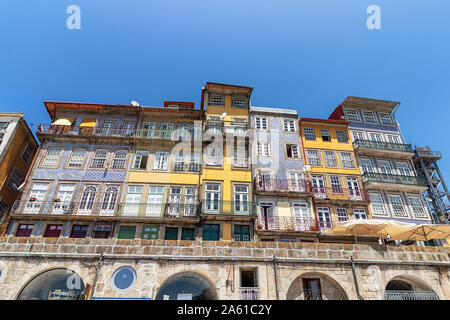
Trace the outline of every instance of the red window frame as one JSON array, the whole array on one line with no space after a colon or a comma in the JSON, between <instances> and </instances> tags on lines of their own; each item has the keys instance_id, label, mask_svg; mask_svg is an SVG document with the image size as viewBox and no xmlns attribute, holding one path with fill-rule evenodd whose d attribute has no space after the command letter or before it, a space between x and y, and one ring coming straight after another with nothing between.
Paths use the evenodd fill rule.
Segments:
<instances>
[{"instance_id":1,"label":"red window frame","mask_svg":"<svg viewBox=\"0 0 450 320\"><path fill-rule=\"evenodd\" d=\"M18 237L30 237L31 234L33 230L34 226L34 224L19 224L19 227L17 228L15 236ZM25 226L25 228L20 228L23 226ZM31 228L28 227L32 226L31 227Z\"/></svg>"},{"instance_id":2,"label":"red window frame","mask_svg":"<svg viewBox=\"0 0 450 320\"><path fill-rule=\"evenodd\" d=\"M63 226L64 225L54 224L49 224L48 226L47 224L46 230L43 237L59 237L61 233ZM55 227L54 229L52 228Z\"/></svg>"}]
</instances>

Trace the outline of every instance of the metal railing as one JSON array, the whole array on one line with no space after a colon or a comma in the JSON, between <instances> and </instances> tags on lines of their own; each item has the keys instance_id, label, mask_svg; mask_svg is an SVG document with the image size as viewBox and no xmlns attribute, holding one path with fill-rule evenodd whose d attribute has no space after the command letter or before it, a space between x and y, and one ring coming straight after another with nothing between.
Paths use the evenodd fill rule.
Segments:
<instances>
[{"instance_id":1,"label":"metal railing","mask_svg":"<svg viewBox=\"0 0 450 320\"><path fill-rule=\"evenodd\" d=\"M264 217L258 216L257 221L257 230L262 231L318 231L317 223L314 218L307 218L285 217L276 216L272 217Z\"/></svg>"},{"instance_id":2,"label":"metal railing","mask_svg":"<svg viewBox=\"0 0 450 320\"><path fill-rule=\"evenodd\" d=\"M159 204L151 203L120 203L118 210L118 216L141 217L152 217L187 218L194 218L198 216L198 206L195 204L173 203L163 203Z\"/></svg>"},{"instance_id":3,"label":"metal railing","mask_svg":"<svg viewBox=\"0 0 450 320\"><path fill-rule=\"evenodd\" d=\"M142 138L155 139L162 139L171 140L172 136L175 131L175 129L162 130L160 129L142 129L142 128L136 130L136 137Z\"/></svg>"},{"instance_id":4,"label":"metal railing","mask_svg":"<svg viewBox=\"0 0 450 320\"><path fill-rule=\"evenodd\" d=\"M303 300L348 300L348 299L345 293L339 290L330 290L310 289L304 289L301 298Z\"/></svg>"},{"instance_id":5,"label":"metal railing","mask_svg":"<svg viewBox=\"0 0 450 320\"><path fill-rule=\"evenodd\" d=\"M258 287L241 287L239 288L240 298L242 300L259 300L260 296L260 288Z\"/></svg>"},{"instance_id":6,"label":"metal railing","mask_svg":"<svg viewBox=\"0 0 450 320\"><path fill-rule=\"evenodd\" d=\"M404 152L408 152L412 153L413 152L411 144L405 144L397 143L385 142L369 140L358 139L353 142L354 149L356 150L362 148L375 149L389 151Z\"/></svg>"},{"instance_id":7,"label":"metal railing","mask_svg":"<svg viewBox=\"0 0 450 320\"><path fill-rule=\"evenodd\" d=\"M399 175L380 173L367 172L362 175L363 182L381 183L394 184L411 185L420 186L427 186L426 181L424 177L420 177L403 175Z\"/></svg>"},{"instance_id":8,"label":"metal railing","mask_svg":"<svg viewBox=\"0 0 450 320\"><path fill-rule=\"evenodd\" d=\"M52 214L69 215L73 214L76 205L75 202L57 201L43 201L31 198L26 199L28 200L16 200L11 209L11 213L36 214Z\"/></svg>"},{"instance_id":9,"label":"metal railing","mask_svg":"<svg viewBox=\"0 0 450 320\"><path fill-rule=\"evenodd\" d=\"M184 171L191 172L200 172L201 168L201 164L197 162L186 162L178 161L180 162L175 162L173 165L173 171L182 172L186 172Z\"/></svg>"},{"instance_id":10,"label":"metal railing","mask_svg":"<svg viewBox=\"0 0 450 320\"><path fill-rule=\"evenodd\" d=\"M364 201L370 202L369 194L366 190L358 189L351 189L335 187L312 187L314 199L338 200Z\"/></svg>"},{"instance_id":11,"label":"metal railing","mask_svg":"<svg viewBox=\"0 0 450 320\"><path fill-rule=\"evenodd\" d=\"M254 216L256 213L256 202L242 201L234 201L212 200L202 200L201 203L201 210L202 214L227 214L231 215Z\"/></svg>"},{"instance_id":12,"label":"metal railing","mask_svg":"<svg viewBox=\"0 0 450 320\"><path fill-rule=\"evenodd\" d=\"M387 300L439 300L439 298L435 292L431 291L404 291L390 290L386 290L385 292L384 299Z\"/></svg>"},{"instance_id":13,"label":"metal railing","mask_svg":"<svg viewBox=\"0 0 450 320\"><path fill-rule=\"evenodd\" d=\"M80 136L96 136L119 137L134 137L136 130L129 128L122 128L108 127L96 126L92 127L88 126L78 126L60 125L46 124L42 124L38 126L38 130L36 133L57 135Z\"/></svg>"},{"instance_id":14,"label":"metal railing","mask_svg":"<svg viewBox=\"0 0 450 320\"><path fill-rule=\"evenodd\" d=\"M265 178L257 175L254 180L255 191L262 191L271 192L275 191L286 192L311 192L311 186L309 182L303 179L299 180L293 179L283 179Z\"/></svg>"}]
</instances>

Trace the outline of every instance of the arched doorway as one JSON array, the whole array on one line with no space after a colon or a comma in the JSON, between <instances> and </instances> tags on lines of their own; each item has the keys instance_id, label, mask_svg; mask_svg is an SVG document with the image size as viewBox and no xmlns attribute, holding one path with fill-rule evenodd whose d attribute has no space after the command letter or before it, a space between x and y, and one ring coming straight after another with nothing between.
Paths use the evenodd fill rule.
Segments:
<instances>
[{"instance_id":1,"label":"arched doorway","mask_svg":"<svg viewBox=\"0 0 450 320\"><path fill-rule=\"evenodd\" d=\"M83 281L79 275L71 270L63 268L58 268L43 272L34 277L24 286L17 298L17 300L74 300L83 299L85 286Z\"/></svg>"},{"instance_id":2,"label":"arched doorway","mask_svg":"<svg viewBox=\"0 0 450 320\"><path fill-rule=\"evenodd\" d=\"M349 300L345 292L338 282L326 274L315 272L310 272L301 275L293 281L288 290L286 297L287 300Z\"/></svg>"},{"instance_id":3,"label":"arched doorway","mask_svg":"<svg viewBox=\"0 0 450 320\"><path fill-rule=\"evenodd\" d=\"M439 300L439 298L435 292L426 284L422 280L411 277L403 276L404 277L395 277L388 282L385 289L384 299L387 300Z\"/></svg>"},{"instance_id":4,"label":"arched doorway","mask_svg":"<svg viewBox=\"0 0 450 320\"><path fill-rule=\"evenodd\" d=\"M178 274L171 277L164 282L157 294L155 300L213 300L217 299L216 290L210 281L201 275L193 272L186 272Z\"/></svg>"}]
</instances>

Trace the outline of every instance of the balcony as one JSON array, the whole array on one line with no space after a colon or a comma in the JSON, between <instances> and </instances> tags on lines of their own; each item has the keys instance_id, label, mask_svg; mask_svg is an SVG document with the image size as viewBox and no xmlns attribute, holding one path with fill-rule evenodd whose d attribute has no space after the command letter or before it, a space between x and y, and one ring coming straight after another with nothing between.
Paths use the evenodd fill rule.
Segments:
<instances>
[{"instance_id":1,"label":"balcony","mask_svg":"<svg viewBox=\"0 0 450 320\"><path fill-rule=\"evenodd\" d=\"M254 184L255 192L261 192L273 194L286 193L308 193L312 192L311 185L309 182L303 179L299 180L291 179L283 179L265 178L257 175L254 180Z\"/></svg>"},{"instance_id":2,"label":"balcony","mask_svg":"<svg viewBox=\"0 0 450 320\"><path fill-rule=\"evenodd\" d=\"M130 217L167 218L183 218L194 219L198 217L198 208L196 204L168 203L155 204L153 203L120 203L118 210L118 216L126 217Z\"/></svg>"},{"instance_id":3,"label":"balcony","mask_svg":"<svg viewBox=\"0 0 450 320\"><path fill-rule=\"evenodd\" d=\"M300 298L302 300L347 300L347 297L345 293L339 290L332 290L310 289L304 289L302 294Z\"/></svg>"},{"instance_id":4,"label":"balcony","mask_svg":"<svg viewBox=\"0 0 450 320\"><path fill-rule=\"evenodd\" d=\"M172 140L172 133L176 130L167 130L147 129L137 129L136 132L136 137L140 138L151 139L168 140Z\"/></svg>"},{"instance_id":5,"label":"balcony","mask_svg":"<svg viewBox=\"0 0 450 320\"><path fill-rule=\"evenodd\" d=\"M384 299L387 300L439 300L439 298L434 291L404 291L390 290L386 290L385 292Z\"/></svg>"},{"instance_id":6,"label":"balcony","mask_svg":"<svg viewBox=\"0 0 450 320\"><path fill-rule=\"evenodd\" d=\"M173 167L173 171L178 172L196 172L196 173L200 172L201 168L201 164L197 162L189 162L189 163L181 161L178 161L174 163Z\"/></svg>"},{"instance_id":7,"label":"balcony","mask_svg":"<svg viewBox=\"0 0 450 320\"><path fill-rule=\"evenodd\" d=\"M52 135L64 137L70 136L91 137L110 137L129 138L135 136L135 130L128 128L118 128L95 126L96 127L82 126L54 125L50 124L42 124L38 126L37 135L41 134L48 135Z\"/></svg>"},{"instance_id":8,"label":"balcony","mask_svg":"<svg viewBox=\"0 0 450 320\"><path fill-rule=\"evenodd\" d=\"M356 153L361 154L368 154L382 156L386 156L389 152L394 156L408 159L412 157L414 153L412 149L411 144L406 144L394 143L377 141L358 139L353 142L353 145Z\"/></svg>"},{"instance_id":9,"label":"balcony","mask_svg":"<svg viewBox=\"0 0 450 320\"><path fill-rule=\"evenodd\" d=\"M317 223L314 218L306 218L286 217L275 216L271 217L258 217L257 222L257 231L276 231L291 232L314 231L318 231Z\"/></svg>"},{"instance_id":10,"label":"balcony","mask_svg":"<svg viewBox=\"0 0 450 320\"><path fill-rule=\"evenodd\" d=\"M324 200L337 201L353 201L370 202L370 198L368 193L366 190L354 189L347 189L336 187L313 187L313 196L316 201Z\"/></svg>"},{"instance_id":11,"label":"balcony","mask_svg":"<svg viewBox=\"0 0 450 320\"><path fill-rule=\"evenodd\" d=\"M256 213L256 203L247 201L230 201L210 200L206 200L201 202L201 210L202 214L211 215L216 215L220 214L238 216L254 216Z\"/></svg>"},{"instance_id":12,"label":"balcony","mask_svg":"<svg viewBox=\"0 0 450 320\"><path fill-rule=\"evenodd\" d=\"M34 214L42 214L69 215L73 214L76 206L75 202L63 202L47 201L43 201L30 199L28 200L16 200L11 209L11 213Z\"/></svg>"},{"instance_id":13,"label":"balcony","mask_svg":"<svg viewBox=\"0 0 450 320\"><path fill-rule=\"evenodd\" d=\"M240 300L259 300L260 296L260 288L258 287L241 287L239 288Z\"/></svg>"},{"instance_id":14,"label":"balcony","mask_svg":"<svg viewBox=\"0 0 450 320\"><path fill-rule=\"evenodd\" d=\"M374 187L379 186L390 186L398 188L400 185L404 189L416 190L418 189L425 190L427 187L426 181L424 177L401 175L387 174L383 173L366 172L362 176L363 183L368 186Z\"/></svg>"}]
</instances>

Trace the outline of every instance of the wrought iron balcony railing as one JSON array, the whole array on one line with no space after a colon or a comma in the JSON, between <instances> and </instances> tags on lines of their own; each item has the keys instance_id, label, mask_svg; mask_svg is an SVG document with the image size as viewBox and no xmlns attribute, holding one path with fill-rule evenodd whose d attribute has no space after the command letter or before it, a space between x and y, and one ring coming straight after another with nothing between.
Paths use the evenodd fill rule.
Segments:
<instances>
[{"instance_id":1,"label":"wrought iron balcony railing","mask_svg":"<svg viewBox=\"0 0 450 320\"><path fill-rule=\"evenodd\" d=\"M201 210L202 214L225 214L229 215L250 216L254 216L256 213L256 202L242 201L233 201L211 200L202 200L201 203Z\"/></svg>"},{"instance_id":2,"label":"wrought iron balcony railing","mask_svg":"<svg viewBox=\"0 0 450 320\"><path fill-rule=\"evenodd\" d=\"M285 192L312 192L311 185L308 181L303 179L299 180L293 179L283 179L265 178L261 176L257 175L254 180L255 191L274 192L274 191Z\"/></svg>"},{"instance_id":3,"label":"wrought iron balcony railing","mask_svg":"<svg viewBox=\"0 0 450 320\"><path fill-rule=\"evenodd\" d=\"M197 162L186 162L178 161L173 164L173 171L182 172L186 172L184 171L191 172L200 172L201 168L201 164Z\"/></svg>"},{"instance_id":4,"label":"wrought iron balcony railing","mask_svg":"<svg viewBox=\"0 0 450 320\"><path fill-rule=\"evenodd\" d=\"M403 175L399 175L380 173L367 172L362 175L362 180L366 183L376 183L397 184L406 185L423 186L427 186L426 181L424 177L420 177Z\"/></svg>"},{"instance_id":5,"label":"wrought iron balcony railing","mask_svg":"<svg viewBox=\"0 0 450 320\"><path fill-rule=\"evenodd\" d=\"M370 198L368 193L366 190L356 189L349 189L337 187L313 187L313 194L315 199L334 200L339 200L346 201L344 200L357 201L363 201L370 202Z\"/></svg>"},{"instance_id":6,"label":"wrought iron balcony railing","mask_svg":"<svg viewBox=\"0 0 450 320\"><path fill-rule=\"evenodd\" d=\"M176 130L172 129L165 130L155 129L137 129L136 132L136 137L142 138L155 139L160 139L171 140L172 138L173 132Z\"/></svg>"},{"instance_id":7,"label":"wrought iron balcony railing","mask_svg":"<svg viewBox=\"0 0 450 320\"><path fill-rule=\"evenodd\" d=\"M75 202L57 201L41 201L31 197L26 200L16 200L11 209L11 213L36 214L51 214L68 215L73 214L76 206Z\"/></svg>"},{"instance_id":8,"label":"wrought iron balcony railing","mask_svg":"<svg viewBox=\"0 0 450 320\"><path fill-rule=\"evenodd\" d=\"M240 298L242 300L259 300L260 296L260 288L258 287L241 287L239 288Z\"/></svg>"},{"instance_id":9,"label":"wrought iron balcony railing","mask_svg":"<svg viewBox=\"0 0 450 320\"><path fill-rule=\"evenodd\" d=\"M369 140L358 139L353 142L354 147L356 151L361 148L368 149L372 149L388 151L405 152L413 153L411 152L413 152L411 144L408 144L394 143L377 141Z\"/></svg>"},{"instance_id":10,"label":"wrought iron balcony railing","mask_svg":"<svg viewBox=\"0 0 450 320\"><path fill-rule=\"evenodd\" d=\"M263 217L259 216L257 220L257 229L260 231L319 231L316 220L313 218L307 218L285 217L276 216L268 217Z\"/></svg>"},{"instance_id":11,"label":"wrought iron balcony railing","mask_svg":"<svg viewBox=\"0 0 450 320\"><path fill-rule=\"evenodd\" d=\"M385 292L384 299L387 300L439 300L439 298L435 292L431 291L404 291L390 290L386 290Z\"/></svg>"},{"instance_id":12,"label":"wrought iron balcony railing","mask_svg":"<svg viewBox=\"0 0 450 320\"><path fill-rule=\"evenodd\" d=\"M157 217L180 218L196 218L198 215L198 206L195 204L173 203L163 203L159 204L149 203L120 203L118 211L118 216L141 217Z\"/></svg>"},{"instance_id":13,"label":"wrought iron balcony railing","mask_svg":"<svg viewBox=\"0 0 450 320\"><path fill-rule=\"evenodd\" d=\"M45 124L38 125L37 133L46 134L56 135L77 136L94 136L117 137L135 137L135 129L127 128L121 128L107 127L97 126L93 127L83 126L77 126Z\"/></svg>"},{"instance_id":14,"label":"wrought iron balcony railing","mask_svg":"<svg viewBox=\"0 0 450 320\"><path fill-rule=\"evenodd\" d=\"M303 292L302 296L302 300L347 300L347 297L345 293L339 290L332 290L310 289L304 289Z\"/></svg>"}]
</instances>

